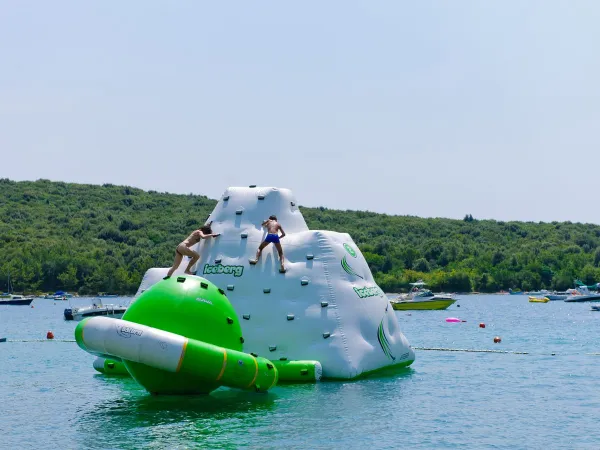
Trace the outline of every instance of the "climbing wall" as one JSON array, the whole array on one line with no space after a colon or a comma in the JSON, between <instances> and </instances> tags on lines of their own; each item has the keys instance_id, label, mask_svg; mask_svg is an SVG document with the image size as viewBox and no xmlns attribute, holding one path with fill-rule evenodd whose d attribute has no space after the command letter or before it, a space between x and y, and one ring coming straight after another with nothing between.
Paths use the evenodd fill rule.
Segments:
<instances>
[{"instance_id":1,"label":"climbing wall","mask_svg":"<svg viewBox=\"0 0 600 450\"><path fill-rule=\"evenodd\" d=\"M274 360L318 360L322 365L324 378L354 378L362 373L397 364L406 364L414 360L414 353L400 329L396 317L386 296L376 284L364 258L348 234L328 231L309 231L291 192L286 189L250 187L246 188L228 188L206 222L212 221L213 232L222 234L218 237L201 241L196 249L202 256L196 266L198 276L205 277L224 289L241 320L245 342L243 350ZM287 235L281 240L286 260L286 274L279 273L279 258L273 244L267 247L256 265L249 264L266 233L260 224L272 214L276 215ZM145 273L138 294L165 276L168 268L154 268ZM175 275L182 273L188 262L184 260Z\"/></svg>"}]
</instances>

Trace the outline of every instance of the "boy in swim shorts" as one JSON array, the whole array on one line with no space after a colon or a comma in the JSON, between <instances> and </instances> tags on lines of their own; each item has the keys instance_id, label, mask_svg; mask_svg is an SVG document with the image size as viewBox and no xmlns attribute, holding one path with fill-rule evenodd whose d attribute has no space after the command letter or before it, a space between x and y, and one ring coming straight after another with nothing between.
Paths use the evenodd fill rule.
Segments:
<instances>
[{"instance_id":1,"label":"boy in swim shorts","mask_svg":"<svg viewBox=\"0 0 600 450\"><path fill-rule=\"evenodd\" d=\"M184 272L185 274L194 275L190 270L198 260L200 256L198 253L190 248L191 247L196 244L202 239L206 239L210 237L215 237L219 236L219 233L212 233L211 223L193 232L183 241L177 246L174 262L165 279L169 278L179 266L184 256L188 256L191 258L187 267Z\"/></svg>"},{"instance_id":2,"label":"boy in swim shorts","mask_svg":"<svg viewBox=\"0 0 600 450\"><path fill-rule=\"evenodd\" d=\"M254 260L249 260L250 264L256 264L260 258L262 251L268 244L273 243L277 249L280 260L280 272L285 274L284 257L282 247L280 241L286 234L280 224L279 224L275 215L272 215L260 225L266 227L268 233L264 240L260 245L258 249ZM278 235L279 231L281 231L281 235Z\"/></svg>"}]
</instances>

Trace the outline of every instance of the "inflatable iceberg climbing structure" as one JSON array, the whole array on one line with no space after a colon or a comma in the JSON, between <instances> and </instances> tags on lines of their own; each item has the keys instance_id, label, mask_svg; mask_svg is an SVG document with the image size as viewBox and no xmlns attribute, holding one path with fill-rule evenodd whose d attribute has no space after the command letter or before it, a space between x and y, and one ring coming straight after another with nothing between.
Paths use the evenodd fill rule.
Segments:
<instances>
[{"instance_id":1,"label":"inflatable iceberg climbing structure","mask_svg":"<svg viewBox=\"0 0 600 450\"><path fill-rule=\"evenodd\" d=\"M291 191L286 189L250 186L228 188L208 218L214 233L221 233L217 238L202 240L195 249L202 255L196 266L197 276L209 280L224 291L240 321L244 342L244 351L274 361L319 361L324 378L348 379L391 366L408 366L415 360L414 352L399 327L397 319L387 297L375 282L367 263L360 251L348 234L329 231L309 230ZM279 273L279 258L274 245L266 246L257 265L249 264L267 232L260 224L271 215L276 215L286 234L281 241L284 253L286 273ZM162 280L169 268L152 268L147 271L138 290L140 298L154 286L172 280ZM185 258L172 279L182 273L187 264Z\"/></svg>"}]
</instances>

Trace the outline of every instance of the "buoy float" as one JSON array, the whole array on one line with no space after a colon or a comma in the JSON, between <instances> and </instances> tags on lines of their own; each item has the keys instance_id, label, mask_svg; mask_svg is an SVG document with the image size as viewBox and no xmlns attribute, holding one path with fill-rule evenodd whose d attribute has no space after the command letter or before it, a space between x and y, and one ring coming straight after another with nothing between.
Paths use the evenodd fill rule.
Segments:
<instances>
[{"instance_id":1,"label":"buoy float","mask_svg":"<svg viewBox=\"0 0 600 450\"><path fill-rule=\"evenodd\" d=\"M460 323L461 321L461 319L453 317L449 317L445 319L447 321L445 322L454 323Z\"/></svg>"},{"instance_id":2,"label":"buoy float","mask_svg":"<svg viewBox=\"0 0 600 450\"><path fill-rule=\"evenodd\" d=\"M34 305L31 305L31 308L34 308Z\"/></svg>"},{"instance_id":3,"label":"buoy float","mask_svg":"<svg viewBox=\"0 0 600 450\"><path fill-rule=\"evenodd\" d=\"M486 328L486 327L485 323L479 323L479 328Z\"/></svg>"},{"instance_id":4,"label":"buoy float","mask_svg":"<svg viewBox=\"0 0 600 450\"><path fill-rule=\"evenodd\" d=\"M499 343L501 342L501 338L499 336L495 336L497 337L494 337L494 343Z\"/></svg>"},{"instance_id":5,"label":"buoy float","mask_svg":"<svg viewBox=\"0 0 600 450\"><path fill-rule=\"evenodd\" d=\"M52 331L48 331L47 334L47 339L54 339L54 335Z\"/></svg>"}]
</instances>

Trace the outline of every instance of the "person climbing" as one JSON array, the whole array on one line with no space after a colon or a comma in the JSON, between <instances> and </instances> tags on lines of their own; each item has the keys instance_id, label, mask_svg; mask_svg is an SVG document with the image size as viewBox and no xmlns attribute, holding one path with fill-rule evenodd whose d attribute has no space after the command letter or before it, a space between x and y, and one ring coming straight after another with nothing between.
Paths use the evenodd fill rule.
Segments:
<instances>
[{"instance_id":1,"label":"person climbing","mask_svg":"<svg viewBox=\"0 0 600 450\"><path fill-rule=\"evenodd\" d=\"M263 250L268 244L273 243L277 249L280 260L280 272L284 274L286 270L284 266L284 256L282 247L280 241L286 235L280 224L279 224L275 215L272 215L260 225L266 227L268 233L259 246L254 260L249 260L250 264L256 264L260 258ZM281 231L281 235L279 235L279 231Z\"/></svg>"},{"instance_id":2,"label":"person climbing","mask_svg":"<svg viewBox=\"0 0 600 450\"><path fill-rule=\"evenodd\" d=\"M168 279L175 271L179 266L184 256L188 256L191 258L187 267L184 272L185 274L196 275L190 270L200 257L198 253L190 248L191 247L196 244L202 239L206 239L212 237L217 237L221 233L212 233L211 225L212 221L210 223L193 232L183 241L176 247L176 252L173 265L164 279Z\"/></svg>"}]
</instances>

